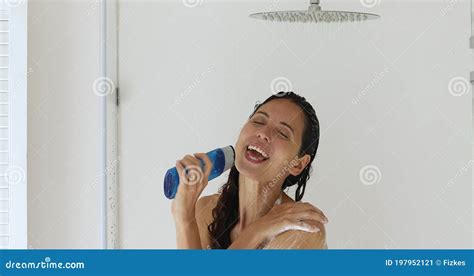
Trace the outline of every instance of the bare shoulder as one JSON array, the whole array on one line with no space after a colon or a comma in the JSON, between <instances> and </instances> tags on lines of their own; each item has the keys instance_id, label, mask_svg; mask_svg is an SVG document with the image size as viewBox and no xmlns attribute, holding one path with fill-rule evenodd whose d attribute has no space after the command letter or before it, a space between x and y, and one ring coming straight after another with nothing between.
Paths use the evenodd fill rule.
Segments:
<instances>
[{"instance_id":1,"label":"bare shoulder","mask_svg":"<svg viewBox=\"0 0 474 276\"><path fill-rule=\"evenodd\" d=\"M204 196L198 199L196 206L195 216L198 227L200 237L201 241L201 247L204 249L211 248L211 238L209 234L208 227L212 222L213 218L212 215L212 211L216 205L219 198L219 194L213 194L215 195Z\"/></svg>"},{"instance_id":2,"label":"bare shoulder","mask_svg":"<svg viewBox=\"0 0 474 276\"><path fill-rule=\"evenodd\" d=\"M326 233L325 224L318 222L310 223L316 225L321 231L313 233L297 230L292 230L286 231L280 234L275 237L264 246L264 249L327 249L326 237ZM295 201L291 198L285 194L282 201L284 203L295 203Z\"/></svg>"},{"instance_id":3,"label":"bare shoulder","mask_svg":"<svg viewBox=\"0 0 474 276\"><path fill-rule=\"evenodd\" d=\"M219 198L220 194L211 194L213 195L204 196L199 198L197 202L197 208L206 208L213 207L210 209L214 208L217 202ZM213 205L215 205L214 206L210 206Z\"/></svg>"},{"instance_id":4,"label":"bare shoulder","mask_svg":"<svg viewBox=\"0 0 474 276\"><path fill-rule=\"evenodd\" d=\"M326 231L323 223L316 223L320 229L320 232L312 233L303 231L295 230L291 230L284 232L280 234L275 237L265 245L264 249L327 249L326 236Z\"/></svg>"}]
</instances>

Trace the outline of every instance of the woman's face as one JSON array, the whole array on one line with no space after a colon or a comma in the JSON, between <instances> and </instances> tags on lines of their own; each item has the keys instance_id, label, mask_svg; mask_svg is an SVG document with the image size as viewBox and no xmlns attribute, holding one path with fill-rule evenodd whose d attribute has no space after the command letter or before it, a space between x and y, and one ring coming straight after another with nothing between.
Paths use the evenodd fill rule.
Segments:
<instances>
[{"instance_id":1,"label":"woman's face","mask_svg":"<svg viewBox=\"0 0 474 276\"><path fill-rule=\"evenodd\" d=\"M238 140L235 147L236 151L236 157L235 164L240 174L253 179L265 182L272 181L282 182L289 174L298 175L304 168L308 164L310 159L309 155L299 158L298 155L301 144L304 127L304 114L299 106L287 99L274 99L260 107L244 126L241 130Z\"/></svg>"}]
</instances>

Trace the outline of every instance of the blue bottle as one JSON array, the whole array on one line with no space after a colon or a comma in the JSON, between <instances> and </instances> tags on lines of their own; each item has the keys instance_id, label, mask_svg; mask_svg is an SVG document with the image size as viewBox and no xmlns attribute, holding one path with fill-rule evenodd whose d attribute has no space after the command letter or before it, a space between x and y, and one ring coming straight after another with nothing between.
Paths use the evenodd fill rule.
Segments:
<instances>
[{"instance_id":1,"label":"blue bottle","mask_svg":"<svg viewBox=\"0 0 474 276\"><path fill-rule=\"evenodd\" d=\"M233 166L234 162L235 154L234 150L232 146L227 146L227 147L215 149L207 153L207 155L210 159L213 165L211 172L208 179L209 181L219 176L225 171L229 169ZM179 183L179 175L175 166L167 171L164 180L164 191L166 198L173 199L176 195ZM201 163L201 167L204 172L204 161L200 159Z\"/></svg>"}]
</instances>

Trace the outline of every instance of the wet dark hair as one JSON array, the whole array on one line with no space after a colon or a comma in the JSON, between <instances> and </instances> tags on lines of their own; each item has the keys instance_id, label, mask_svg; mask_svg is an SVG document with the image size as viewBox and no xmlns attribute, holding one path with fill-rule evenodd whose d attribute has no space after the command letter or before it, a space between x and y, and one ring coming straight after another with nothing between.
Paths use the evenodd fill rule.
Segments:
<instances>
[{"instance_id":1,"label":"wet dark hair","mask_svg":"<svg viewBox=\"0 0 474 276\"><path fill-rule=\"evenodd\" d=\"M301 144L298 156L301 157L307 154L311 157L309 164L303 170L298 176L289 175L284 181L281 188L283 190L290 186L297 185L295 196L295 201L300 201L303 197L307 181L309 180L312 169L311 164L315 158L319 142L320 132L318 119L314 109L306 99L292 92L284 92L282 91L267 98L264 102L256 104L253 113L249 116L249 120L260 107L273 100L278 99L287 99L296 104L301 108L305 116L304 130ZM238 189L239 173L235 165L231 168L227 182L221 188L221 192L216 206L212 211L213 221L208 227L211 239L211 249L225 249L229 247L231 243L230 236L231 231L237 222L239 217L239 198Z\"/></svg>"}]
</instances>

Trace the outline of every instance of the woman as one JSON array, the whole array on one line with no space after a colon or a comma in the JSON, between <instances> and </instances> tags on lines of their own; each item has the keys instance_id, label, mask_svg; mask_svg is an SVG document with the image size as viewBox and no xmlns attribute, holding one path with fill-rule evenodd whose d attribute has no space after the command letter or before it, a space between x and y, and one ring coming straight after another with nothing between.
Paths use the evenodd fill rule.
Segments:
<instances>
[{"instance_id":1,"label":"woman","mask_svg":"<svg viewBox=\"0 0 474 276\"><path fill-rule=\"evenodd\" d=\"M322 211L308 203L301 203L306 184L310 176L311 164L315 157L319 142L319 122L313 107L302 97L292 92L280 92L257 105L241 131L235 146L235 162L230 171L227 183L221 188L220 193L199 198L207 183L212 164L206 154L202 153L187 155L175 163L180 176L180 184L176 195L172 203L172 212L175 222L178 248L211 249L304 248L327 248L324 225L328 221ZM180 185L188 182L184 172L186 167L199 167L201 158L205 164L203 175L195 185ZM285 194L284 189L297 184L295 201Z\"/></svg>"}]
</instances>

